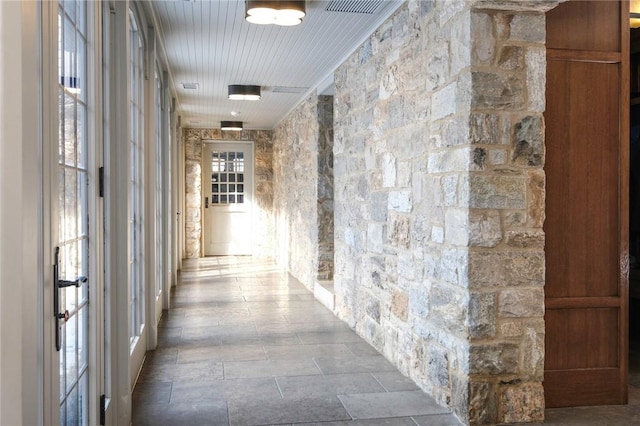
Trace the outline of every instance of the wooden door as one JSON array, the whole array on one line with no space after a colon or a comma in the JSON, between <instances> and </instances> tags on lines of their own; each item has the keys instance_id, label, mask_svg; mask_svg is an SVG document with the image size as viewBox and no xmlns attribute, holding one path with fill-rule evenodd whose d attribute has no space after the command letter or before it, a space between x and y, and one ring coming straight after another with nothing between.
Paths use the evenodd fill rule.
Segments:
<instances>
[{"instance_id":1,"label":"wooden door","mask_svg":"<svg viewBox=\"0 0 640 426\"><path fill-rule=\"evenodd\" d=\"M546 282L545 293L546 315L545 396L547 407L611 404L623 404L627 402L628 311L628 204L629 48L628 3L616 1L570 1L547 13L546 163L546 219L544 227L546 235Z\"/></svg>"}]
</instances>

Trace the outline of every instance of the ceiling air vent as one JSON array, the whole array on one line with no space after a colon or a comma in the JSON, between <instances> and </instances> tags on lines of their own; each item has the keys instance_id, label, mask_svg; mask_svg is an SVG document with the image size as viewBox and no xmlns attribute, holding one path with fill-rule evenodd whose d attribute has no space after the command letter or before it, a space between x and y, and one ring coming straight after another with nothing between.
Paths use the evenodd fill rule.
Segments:
<instances>
[{"instance_id":1,"label":"ceiling air vent","mask_svg":"<svg viewBox=\"0 0 640 426\"><path fill-rule=\"evenodd\" d=\"M199 87L198 83L184 83L183 81L182 85L184 89L189 90L197 90Z\"/></svg>"},{"instance_id":2,"label":"ceiling air vent","mask_svg":"<svg viewBox=\"0 0 640 426\"><path fill-rule=\"evenodd\" d=\"M306 92L308 89L308 87L297 87L279 86L275 86L271 88L271 91L275 93L283 93L298 94Z\"/></svg>"},{"instance_id":3,"label":"ceiling air vent","mask_svg":"<svg viewBox=\"0 0 640 426\"><path fill-rule=\"evenodd\" d=\"M383 0L331 0L327 6L326 11L333 12L356 13L372 14L376 13L377 9L383 4Z\"/></svg>"}]
</instances>

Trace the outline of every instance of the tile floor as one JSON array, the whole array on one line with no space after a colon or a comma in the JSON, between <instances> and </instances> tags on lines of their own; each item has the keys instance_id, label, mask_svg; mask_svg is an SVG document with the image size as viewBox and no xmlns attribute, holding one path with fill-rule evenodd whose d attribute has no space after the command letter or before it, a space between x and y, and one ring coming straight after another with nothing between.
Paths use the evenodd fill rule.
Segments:
<instances>
[{"instance_id":1,"label":"tile floor","mask_svg":"<svg viewBox=\"0 0 640 426\"><path fill-rule=\"evenodd\" d=\"M133 394L133 425L294 425L304 424L369 426L384 425L431 426L460 424L448 410L439 406L316 300L304 286L269 261L256 261L249 257L214 257L184 262L179 284L174 292L172 308L164 313L160 323L158 348L148 354ZM623 406L558 409L546 410L546 425L640 425L640 386L640 375L631 377L630 404ZM638 345L638 363L640 368L640 345Z\"/></svg>"},{"instance_id":2,"label":"tile floor","mask_svg":"<svg viewBox=\"0 0 640 426\"><path fill-rule=\"evenodd\" d=\"M247 257L215 257L184 262L179 285L174 292L172 308L164 313L160 323L158 348L148 353L133 394L133 425L296 425L300 424L345 425L431 425L460 425L447 408L440 407L327 309L299 282L268 261L257 261Z\"/></svg>"}]
</instances>

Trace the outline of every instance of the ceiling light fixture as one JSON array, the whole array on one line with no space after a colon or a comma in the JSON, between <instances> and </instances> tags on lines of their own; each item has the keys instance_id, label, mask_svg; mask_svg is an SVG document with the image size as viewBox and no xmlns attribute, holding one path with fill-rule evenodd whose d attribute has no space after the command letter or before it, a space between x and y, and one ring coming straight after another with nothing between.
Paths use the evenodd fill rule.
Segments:
<instances>
[{"instance_id":1,"label":"ceiling light fixture","mask_svg":"<svg viewBox=\"0 0 640 426\"><path fill-rule=\"evenodd\" d=\"M638 0L631 0L630 3L630 28L639 28L640 26L640 1Z\"/></svg>"},{"instance_id":2,"label":"ceiling light fixture","mask_svg":"<svg viewBox=\"0 0 640 426\"><path fill-rule=\"evenodd\" d=\"M293 26L301 23L306 14L305 5L305 1L290 1L268 0L245 0L246 12L245 19L250 23L265 25L270 24L274 24L284 26Z\"/></svg>"},{"instance_id":3,"label":"ceiling light fixture","mask_svg":"<svg viewBox=\"0 0 640 426\"><path fill-rule=\"evenodd\" d=\"M228 99L235 100L249 100L251 101L260 100L261 96L261 87L256 85L228 85Z\"/></svg>"},{"instance_id":4,"label":"ceiling light fixture","mask_svg":"<svg viewBox=\"0 0 640 426\"><path fill-rule=\"evenodd\" d=\"M243 129L243 122L241 121L221 121L221 130L226 131L242 131Z\"/></svg>"}]
</instances>

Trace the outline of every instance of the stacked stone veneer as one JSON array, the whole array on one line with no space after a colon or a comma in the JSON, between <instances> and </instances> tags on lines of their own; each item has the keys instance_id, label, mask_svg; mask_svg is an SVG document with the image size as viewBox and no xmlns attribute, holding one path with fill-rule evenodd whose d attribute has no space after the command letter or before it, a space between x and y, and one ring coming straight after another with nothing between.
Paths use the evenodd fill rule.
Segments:
<instances>
[{"instance_id":1,"label":"stacked stone veneer","mask_svg":"<svg viewBox=\"0 0 640 426\"><path fill-rule=\"evenodd\" d=\"M543 120L545 81L545 9L553 2L445 1L408 1L367 40L335 73L335 269L336 313L440 403L450 406L463 421L475 424L541 420L544 414L543 381L544 349L544 232ZM522 8L517 11L504 11L505 7Z\"/></svg>"},{"instance_id":2,"label":"stacked stone veneer","mask_svg":"<svg viewBox=\"0 0 640 426\"><path fill-rule=\"evenodd\" d=\"M312 94L304 101L284 120L274 130L274 200L276 223L276 255L279 262L287 267L289 271L305 285L312 289L317 280L331 279L333 274L333 99L329 96L319 96Z\"/></svg>"},{"instance_id":3,"label":"stacked stone veneer","mask_svg":"<svg viewBox=\"0 0 640 426\"><path fill-rule=\"evenodd\" d=\"M254 203L252 213L253 228L252 255L260 257L273 257L273 235L274 229L273 218L273 147L271 131L255 130L247 130L240 132L229 132L218 129L202 129L186 128L183 135L185 146L185 254L187 258L198 258L203 256L202 247L202 232L203 220L201 187L202 183L202 142L213 141L227 142L238 141L253 141L255 154L254 163Z\"/></svg>"}]
</instances>

